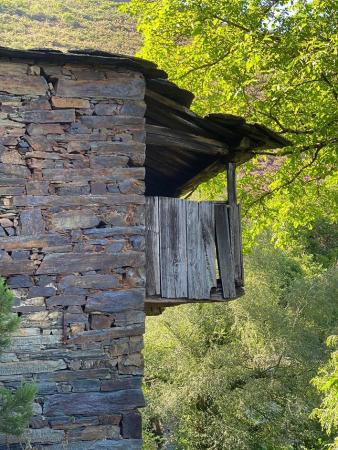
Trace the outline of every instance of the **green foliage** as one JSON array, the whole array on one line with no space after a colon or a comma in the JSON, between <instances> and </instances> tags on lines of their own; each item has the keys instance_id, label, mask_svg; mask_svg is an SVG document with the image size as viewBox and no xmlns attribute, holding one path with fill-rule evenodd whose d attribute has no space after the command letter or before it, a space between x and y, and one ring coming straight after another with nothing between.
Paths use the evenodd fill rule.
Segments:
<instances>
[{"instance_id":1,"label":"green foliage","mask_svg":"<svg viewBox=\"0 0 338 450\"><path fill-rule=\"evenodd\" d=\"M1 45L17 48L47 47L56 48L63 50L71 48L92 48L127 54L134 54L141 44L140 36L136 33L134 20L129 16L118 11L115 2L108 0L68 0L60 1L38 0L0 0L0 39Z\"/></svg>"},{"instance_id":2,"label":"green foliage","mask_svg":"<svg viewBox=\"0 0 338 450\"><path fill-rule=\"evenodd\" d=\"M34 385L22 384L14 393L7 389L0 387L0 432L11 434L20 435L26 428L33 413L33 400L36 394L36 388ZM3 279L0 279L0 354L8 344L10 339L10 334L14 332L19 325L19 319L16 315L12 313L13 295L11 291L7 288Z\"/></svg>"},{"instance_id":3,"label":"green foliage","mask_svg":"<svg viewBox=\"0 0 338 450\"><path fill-rule=\"evenodd\" d=\"M336 432L338 434L338 336L336 335L328 338L327 345L336 349L331 353L329 361L318 371L318 375L311 381L324 396L320 407L314 410L312 416L319 420L323 429L330 435ZM338 448L338 436L337 436L330 449L335 450Z\"/></svg>"},{"instance_id":4,"label":"green foliage","mask_svg":"<svg viewBox=\"0 0 338 450\"><path fill-rule=\"evenodd\" d=\"M274 241L283 246L291 239L290 231L303 227L311 227L317 217L324 217L329 223L334 221L337 198L336 184L337 134L337 35L336 4L333 0L156 0L132 0L127 10L137 18L139 30L143 33L144 45L140 55L155 61L169 73L169 78L197 94L193 107L198 113L223 112L242 115L252 122L260 122L280 132L292 141L293 145L285 149L265 152L257 149L257 157L240 169L239 192L243 210L250 224L246 239L251 242L266 228L272 228ZM202 197L224 198L222 177L201 187L199 192Z\"/></svg>"},{"instance_id":5,"label":"green foliage","mask_svg":"<svg viewBox=\"0 0 338 450\"><path fill-rule=\"evenodd\" d=\"M19 435L23 433L27 426L33 414L33 403L36 393L36 386L32 384L22 384L14 393L4 388L0 388L0 432L8 434Z\"/></svg>"},{"instance_id":6,"label":"green foliage","mask_svg":"<svg viewBox=\"0 0 338 450\"><path fill-rule=\"evenodd\" d=\"M11 291L7 288L3 279L0 279L0 352L8 345L9 341L10 334L18 327L19 323L19 319L16 315L12 313L13 295Z\"/></svg>"},{"instance_id":7,"label":"green foliage","mask_svg":"<svg viewBox=\"0 0 338 450\"><path fill-rule=\"evenodd\" d=\"M303 267L296 259L270 247L264 242L246 258L246 296L240 300L224 304L193 305L168 308L162 316L148 319L145 351L146 363L145 389L148 405L145 412L146 450L161 449L161 443L178 450L301 450L324 449L328 439L314 420L309 419L310 412L319 404L318 394L309 382L326 358L325 337L334 331L338 322L338 273L333 269L320 273L317 266Z\"/></svg>"}]
</instances>

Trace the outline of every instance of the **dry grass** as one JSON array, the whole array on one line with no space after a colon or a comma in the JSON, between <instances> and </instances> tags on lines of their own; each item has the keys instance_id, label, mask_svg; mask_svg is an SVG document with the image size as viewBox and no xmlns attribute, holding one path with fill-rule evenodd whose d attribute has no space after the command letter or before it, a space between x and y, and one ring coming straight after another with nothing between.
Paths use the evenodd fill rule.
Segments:
<instances>
[{"instance_id":1,"label":"dry grass","mask_svg":"<svg viewBox=\"0 0 338 450\"><path fill-rule=\"evenodd\" d=\"M0 0L0 45L15 48L38 48L45 47L63 50L71 48L92 48L132 55L137 51L141 44L141 39L135 29L135 22L128 16L118 11L116 7L117 3L113 1L105 0Z\"/></svg>"}]
</instances>

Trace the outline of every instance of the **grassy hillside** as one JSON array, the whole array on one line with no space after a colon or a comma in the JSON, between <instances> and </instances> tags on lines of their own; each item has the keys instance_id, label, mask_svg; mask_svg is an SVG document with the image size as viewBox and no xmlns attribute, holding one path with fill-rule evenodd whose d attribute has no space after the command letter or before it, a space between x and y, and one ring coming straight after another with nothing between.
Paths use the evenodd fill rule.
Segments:
<instances>
[{"instance_id":1,"label":"grassy hillside","mask_svg":"<svg viewBox=\"0 0 338 450\"><path fill-rule=\"evenodd\" d=\"M50 47L63 50L71 48L92 48L133 55L141 44L141 39L135 30L135 23L131 18L117 10L116 6L125 0L117 2L105 0L0 0L0 45L15 48L23 48Z\"/></svg>"}]
</instances>

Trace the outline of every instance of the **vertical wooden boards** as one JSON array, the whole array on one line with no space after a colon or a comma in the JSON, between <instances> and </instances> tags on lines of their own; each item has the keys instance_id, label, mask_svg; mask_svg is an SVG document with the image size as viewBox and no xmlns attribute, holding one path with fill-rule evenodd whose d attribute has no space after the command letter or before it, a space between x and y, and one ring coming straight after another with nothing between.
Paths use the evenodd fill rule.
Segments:
<instances>
[{"instance_id":1,"label":"vertical wooden boards","mask_svg":"<svg viewBox=\"0 0 338 450\"><path fill-rule=\"evenodd\" d=\"M236 296L234 265L234 260L231 246L229 221L227 208L227 204L215 204L215 211L216 232L217 240L217 248L219 268L222 284L224 298L235 298Z\"/></svg>"},{"instance_id":2,"label":"vertical wooden boards","mask_svg":"<svg viewBox=\"0 0 338 450\"><path fill-rule=\"evenodd\" d=\"M234 204L230 206L225 203L201 202L188 201L174 198L150 197L146 200L146 230L147 244L146 248L147 268L147 295L171 299L207 300L211 298L211 292L213 288L217 289L216 261L218 264L224 299L236 297L236 286L243 286L243 269L239 207Z\"/></svg>"},{"instance_id":3,"label":"vertical wooden boards","mask_svg":"<svg viewBox=\"0 0 338 450\"><path fill-rule=\"evenodd\" d=\"M188 263L187 265L188 271L187 275L188 279L188 297L194 299L207 298L209 296L203 297L205 288L202 284L202 279L204 282L204 274L202 274L203 266L202 260L203 256L203 246L201 228L199 217L199 207L198 203L188 201L186 204L187 214L186 220L187 232L187 259Z\"/></svg>"},{"instance_id":4,"label":"vertical wooden boards","mask_svg":"<svg viewBox=\"0 0 338 450\"><path fill-rule=\"evenodd\" d=\"M160 240L159 217L159 197L146 197L146 222L147 226L146 231L146 262L147 260L146 269L147 291L148 295L161 295L160 278Z\"/></svg>"},{"instance_id":5,"label":"vertical wooden boards","mask_svg":"<svg viewBox=\"0 0 338 450\"><path fill-rule=\"evenodd\" d=\"M239 205L235 205L233 204L228 207L229 216L230 234L232 252L233 252L234 261L235 279L236 285L240 287L244 285L243 267L242 244L241 233L240 218L240 214Z\"/></svg>"},{"instance_id":6,"label":"vertical wooden boards","mask_svg":"<svg viewBox=\"0 0 338 450\"><path fill-rule=\"evenodd\" d=\"M199 202L199 218L201 233L202 250L201 265L201 270L202 276L199 281L203 283L204 291L204 296L199 298L210 299L210 293L212 288L217 286L216 273L216 253L215 230L214 207L213 203L209 202Z\"/></svg>"},{"instance_id":7,"label":"vertical wooden boards","mask_svg":"<svg viewBox=\"0 0 338 450\"><path fill-rule=\"evenodd\" d=\"M186 224L186 202L182 200L174 198L162 198L159 205L161 234L160 237L160 256L161 278L161 291L162 297L169 298L182 298L187 297L188 293L187 273Z\"/></svg>"},{"instance_id":8,"label":"vertical wooden boards","mask_svg":"<svg viewBox=\"0 0 338 450\"><path fill-rule=\"evenodd\" d=\"M211 289L217 285L215 267L216 263L215 240L215 232L213 206L210 202L190 202L186 202L187 214L187 242L188 296L189 299L209 299L210 295Z\"/></svg>"}]
</instances>

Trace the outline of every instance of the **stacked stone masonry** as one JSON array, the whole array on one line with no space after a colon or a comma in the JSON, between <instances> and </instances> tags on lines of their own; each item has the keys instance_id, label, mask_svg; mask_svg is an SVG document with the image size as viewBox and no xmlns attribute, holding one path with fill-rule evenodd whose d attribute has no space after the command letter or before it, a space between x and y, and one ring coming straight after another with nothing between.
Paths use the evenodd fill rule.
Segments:
<instances>
[{"instance_id":1,"label":"stacked stone masonry","mask_svg":"<svg viewBox=\"0 0 338 450\"><path fill-rule=\"evenodd\" d=\"M6 353L0 356L0 384L14 390L22 381L37 383L38 389L34 415L28 432L21 439L0 435L0 449L22 449L20 442L32 444L29 448L59 450L88 450L101 449L136 450L142 448L140 415L137 409L145 404L140 386L143 370L142 352L144 325L144 238L145 82L142 74L120 69L70 65L56 65L28 60L0 60L0 274L6 277L9 286L15 293L15 310L21 317L21 327L14 337Z\"/></svg>"}]
</instances>

